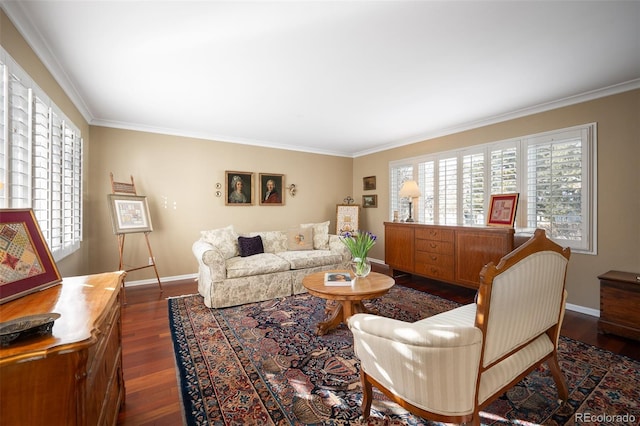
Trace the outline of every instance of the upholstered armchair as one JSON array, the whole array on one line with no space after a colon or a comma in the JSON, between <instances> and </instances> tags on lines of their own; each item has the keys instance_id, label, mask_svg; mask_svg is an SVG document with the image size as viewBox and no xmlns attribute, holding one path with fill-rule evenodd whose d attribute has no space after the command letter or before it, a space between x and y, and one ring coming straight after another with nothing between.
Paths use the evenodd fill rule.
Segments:
<instances>
[{"instance_id":1,"label":"upholstered armchair","mask_svg":"<svg viewBox=\"0 0 640 426\"><path fill-rule=\"evenodd\" d=\"M522 379L542 363L546 362L557 387L560 399L567 401L568 390L557 360L557 346L566 298L565 279L570 250L564 249L547 238L543 230L537 230L532 238L512 252L502 258L498 265L491 263L485 266L480 274L481 282L476 302L412 323L405 322L369 314L356 314L347 321L354 338L354 350L359 359L363 393L362 411L365 419L369 417L372 401L372 386L378 388L390 398L414 414L435 421L480 424L480 410Z\"/></svg>"}]
</instances>

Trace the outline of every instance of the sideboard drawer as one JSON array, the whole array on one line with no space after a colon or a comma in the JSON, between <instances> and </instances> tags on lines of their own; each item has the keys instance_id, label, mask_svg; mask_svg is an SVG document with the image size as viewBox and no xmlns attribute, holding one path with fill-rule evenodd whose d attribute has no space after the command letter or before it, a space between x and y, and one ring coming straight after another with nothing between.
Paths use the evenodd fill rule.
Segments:
<instances>
[{"instance_id":1,"label":"sideboard drawer","mask_svg":"<svg viewBox=\"0 0 640 426\"><path fill-rule=\"evenodd\" d=\"M453 272L454 262L454 256L446 254L421 252L416 254L416 264L421 264L434 265L439 266L444 269L451 269Z\"/></svg>"},{"instance_id":2,"label":"sideboard drawer","mask_svg":"<svg viewBox=\"0 0 640 426\"><path fill-rule=\"evenodd\" d=\"M431 278L438 280L453 280L454 276L454 269L452 265L450 267L445 265L430 263L426 263L416 262L416 273Z\"/></svg>"},{"instance_id":3,"label":"sideboard drawer","mask_svg":"<svg viewBox=\"0 0 640 426\"><path fill-rule=\"evenodd\" d=\"M454 254L454 247L453 242L447 242L432 240L416 239L416 251L421 252L438 253L452 255Z\"/></svg>"},{"instance_id":4,"label":"sideboard drawer","mask_svg":"<svg viewBox=\"0 0 640 426\"><path fill-rule=\"evenodd\" d=\"M453 242L454 240L454 231L445 229L435 228L430 228L426 229L416 229L415 234L415 239L422 239Z\"/></svg>"}]
</instances>

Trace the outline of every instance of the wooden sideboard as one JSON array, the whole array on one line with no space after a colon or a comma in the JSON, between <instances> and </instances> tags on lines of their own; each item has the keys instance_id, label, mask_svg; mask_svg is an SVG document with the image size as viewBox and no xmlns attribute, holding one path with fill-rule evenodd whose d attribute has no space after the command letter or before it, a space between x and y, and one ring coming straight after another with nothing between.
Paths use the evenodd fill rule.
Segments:
<instances>
[{"instance_id":1,"label":"wooden sideboard","mask_svg":"<svg viewBox=\"0 0 640 426\"><path fill-rule=\"evenodd\" d=\"M62 314L54 323L51 335L31 337L23 340L17 340L8 346L0 348L0 425L116 425L125 394L122 366L121 331L121 312L120 291L125 273L121 271L80 277L64 278L61 284L17 299L0 306L0 322L29 315L52 313Z\"/></svg>"},{"instance_id":2,"label":"wooden sideboard","mask_svg":"<svg viewBox=\"0 0 640 426\"><path fill-rule=\"evenodd\" d=\"M437 280L473 288L478 288L480 284L479 274L483 266L492 261L496 263L506 254L514 249L514 228L474 226L450 226L392 222L385 222L385 262L391 269L414 274Z\"/></svg>"},{"instance_id":3,"label":"wooden sideboard","mask_svg":"<svg viewBox=\"0 0 640 426\"><path fill-rule=\"evenodd\" d=\"M640 273L634 273L618 271L610 271L599 276L600 284L600 317L598 321L598 328L599 332L615 334L621 336L637 340L640 340L640 310L638 309L640 305Z\"/></svg>"}]
</instances>

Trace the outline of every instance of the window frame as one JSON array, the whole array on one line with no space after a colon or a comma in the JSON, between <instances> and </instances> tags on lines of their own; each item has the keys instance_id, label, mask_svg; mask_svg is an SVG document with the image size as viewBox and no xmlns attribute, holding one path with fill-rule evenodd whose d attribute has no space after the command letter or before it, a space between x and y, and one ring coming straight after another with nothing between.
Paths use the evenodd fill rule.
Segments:
<instances>
[{"instance_id":1,"label":"window frame","mask_svg":"<svg viewBox=\"0 0 640 426\"><path fill-rule=\"evenodd\" d=\"M83 139L79 129L15 61L0 45L0 183L0 208L32 208L54 260L58 261L78 250L83 239ZM17 82L24 90L26 100L25 117L20 118L19 123L26 128L26 135L20 140L15 139L12 119L15 109L11 81ZM14 148L27 152L25 158L19 159L23 164L22 170L16 172ZM22 179L22 190L19 198L13 195L19 174Z\"/></svg>"},{"instance_id":2,"label":"window frame","mask_svg":"<svg viewBox=\"0 0 640 426\"><path fill-rule=\"evenodd\" d=\"M585 124L498 141L480 144L458 149L433 153L389 162L389 172L391 177L398 167L411 167L414 173L410 178L416 180L422 190L425 184L425 176L421 175L424 163L434 162L434 180L433 221L425 221L425 191L415 202L419 207L415 217L417 222L441 225L476 226L484 224L484 220L477 213L475 222L465 219L465 212L470 200L463 199L465 184L469 187L469 181L464 182L464 158L480 153L484 154L484 171L477 171L476 179L483 179L484 194L483 205L485 218L489 207L491 194L519 192L518 212L514 226L517 232L534 232L528 217L528 161L527 154L530 147L545 141L555 141L567 135L580 135L581 163L581 201L580 217L583 222L581 230L582 236L578 239L566 239L550 237L563 246L569 246L574 252L597 255L597 218L596 214L597 196L597 123L593 122ZM456 157L457 164L456 201L456 221L444 220L438 212L440 208L439 192L441 187L439 176L440 160ZM402 204L397 195L402 182L393 183L390 178L389 187L389 218L393 217L393 211L402 210L397 203ZM505 160L510 170L506 173L499 172L497 178L492 177L493 164L494 158L501 161Z\"/></svg>"}]
</instances>

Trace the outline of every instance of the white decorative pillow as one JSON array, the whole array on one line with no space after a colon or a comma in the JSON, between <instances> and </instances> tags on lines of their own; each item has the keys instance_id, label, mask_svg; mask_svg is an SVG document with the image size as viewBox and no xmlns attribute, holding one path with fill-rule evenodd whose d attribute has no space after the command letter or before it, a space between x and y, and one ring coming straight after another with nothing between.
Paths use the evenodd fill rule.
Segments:
<instances>
[{"instance_id":1,"label":"white decorative pillow","mask_svg":"<svg viewBox=\"0 0 640 426\"><path fill-rule=\"evenodd\" d=\"M329 250L329 221L319 223L315 223L301 224L300 227L303 228L311 228L313 232L313 248L319 250Z\"/></svg>"},{"instance_id":2,"label":"white decorative pillow","mask_svg":"<svg viewBox=\"0 0 640 426\"><path fill-rule=\"evenodd\" d=\"M207 242L217 248L226 259L228 259L239 255L238 236L233 227L233 224L226 227L212 230L202 231L201 233L201 237L203 241Z\"/></svg>"},{"instance_id":3,"label":"white decorative pillow","mask_svg":"<svg viewBox=\"0 0 640 426\"><path fill-rule=\"evenodd\" d=\"M287 236L288 250L294 251L305 250L313 250L312 229L310 228L303 228L293 228L288 231Z\"/></svg>"}]
</instances>

